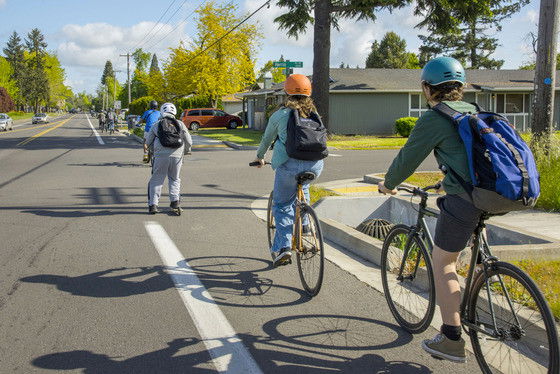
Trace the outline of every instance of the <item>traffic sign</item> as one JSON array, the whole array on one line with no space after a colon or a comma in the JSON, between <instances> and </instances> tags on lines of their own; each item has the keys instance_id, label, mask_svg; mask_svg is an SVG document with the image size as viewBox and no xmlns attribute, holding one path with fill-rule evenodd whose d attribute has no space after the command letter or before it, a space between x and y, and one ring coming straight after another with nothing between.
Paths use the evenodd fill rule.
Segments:
<instances>
[{"instance_id":1,"label":"traffic sign","mask_svg":"<svg viewBox=\"0 0 560 374\"><path fill-rule=\"evenodd\" d=\"M119 100L115 100L114 105L114 109L120 110L121 108L121 101Z\"/></svg>"},{"instance_id":2,"label":"traffic sign","mask_svg":"<svg viewBox=\"0 0 560 374\"><path fill-rule=\"evenodd\" d=\"M303 66L303 62L299 61L277 61L273 62L273 67L276 68L302 68Z\"/></svg>"}]
</instances>

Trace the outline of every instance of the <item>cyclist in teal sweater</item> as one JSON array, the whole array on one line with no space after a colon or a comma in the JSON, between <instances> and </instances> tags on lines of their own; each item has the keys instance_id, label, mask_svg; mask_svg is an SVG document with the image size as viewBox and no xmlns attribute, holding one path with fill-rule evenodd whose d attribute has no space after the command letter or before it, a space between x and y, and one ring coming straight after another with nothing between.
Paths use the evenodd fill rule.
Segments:
<instances>
[{"instance_id":1,"label":"cyclist in teal sweater","mask_svg":"<svg viewBox=\"0 0 560 374\"><path fill-rule=\"evenodd\" d=\"M469 196L458 181L449 172L441 183L446 194L437 201L440 213L437 223L432 256L437 301L440 307L443 323L440 333L434 338L423 342L422 347L431 355L456 362L465 362L465 342L461 337L460 304L461 292L456 269L456 262L459 254L466 246L478 223L482 212L474 206ZM467 182L471 181L465 148L455 125L435 111L428 109L417 122L407 142L394 160L387 173L384 181L378 184L379 192L396 194L396 187L411 175L433 149L438 164L452 169ZM443 101L458 112L477 112L475 106L462 101L465 78L465 71L458 61L449 57L440 57L430 61L425 66L422 73L422 89L430 108Z\"/></svg>"}]
</instances>

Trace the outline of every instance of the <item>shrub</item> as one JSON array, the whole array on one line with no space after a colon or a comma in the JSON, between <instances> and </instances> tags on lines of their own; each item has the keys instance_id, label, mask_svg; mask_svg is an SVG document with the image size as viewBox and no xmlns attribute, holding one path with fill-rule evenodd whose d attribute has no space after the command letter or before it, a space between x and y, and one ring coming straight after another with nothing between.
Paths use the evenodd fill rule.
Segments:
<instances>
[{"instance_id":1,"label":"shrub","mask_svg":"<svg viewBox=\"0 0 560 374\"><path fill-rule=\"evenodd\" d=\"M187 109L198 108L213 108L212 98L208 96L198 95L199 96L194 96L187 98L182 98L175 101L175 104L177 108L178 114L182 112ZM217 109L223 109L222 101L219 99L216 106Z\"/></svg>"},{"instance_id":2,"label":"shrub","mask_svg":"<svg viewBox=\"0 0 560 374\"><path fill-rule=\"evenodd\" d=\"M12 99L5 88L4 87L0 87L0 112L9 112L14 110L15 109L15 105Z\"/></svg>"},{"instance_id":3,"label":"shrub","mask_svg":"<svg viewBox=\"0 0 560 374\"><path fill-rule=\"evenodd\" d=\"M130 111L129 114L142 115L145 111L149 109L149 104L153 99L154 101L153 97L149 96L146 96L139 98L131 102L129 106Z\"/></svg>"},{"instance_id":4,"label":"shrub","mask_svg":"<svg viewBox=\"0 0 560 374\"><path fill-rule=\"evenodd\" d=\"M534 154L537 166L540 176L540 180L541 194L537 203L537 207L542 209L560 211L560 185L557 180L560 180L560 140L556 138L551 138L549 146L547 146L541 142L531 141L531 147Z\"/></svg>"},{"instance_id":5,"label":"shrub","mask_svg":"<svg viewBox=\"0 0 560 374\"><path fill-rule=\"evenodd\" d=\"M133 134L139 136L137 137L143 138L144 136L144 129L140 127L134 127L132 131Z\"/></svg>"},{"instance_id":6,"label":"shrub","mask_svg":"<svg viewBox=\"0 0 560 374\"><path fill-rule=\"evenodd\" d=\"M418 118L416 117L404 117L396 120L395 125L395 130L397 134L403 137L408 137L410 134L415 125Z\"/></svg>"}]
</instances>

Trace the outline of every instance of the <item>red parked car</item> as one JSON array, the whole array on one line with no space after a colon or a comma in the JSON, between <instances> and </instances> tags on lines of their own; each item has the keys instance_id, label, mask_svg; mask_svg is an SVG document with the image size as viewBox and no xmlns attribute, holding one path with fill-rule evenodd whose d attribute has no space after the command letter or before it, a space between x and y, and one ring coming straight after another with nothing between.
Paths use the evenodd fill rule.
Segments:
<instances>
[{"instance_id":1,"label":"red parked car","mask_svg":"<svg viewBox=\"0 0 560 374\"><path fill-rule=\"evenodd\" d=\"M181 119L188 129L194 131L198 130L199 128L214 127L225 127L230 129L234 129L242 125L243 123L240 117L228 114L221 110L210 108L201 108L197 109L188 109L183 112Z\"/></svg>"}]
</instances>

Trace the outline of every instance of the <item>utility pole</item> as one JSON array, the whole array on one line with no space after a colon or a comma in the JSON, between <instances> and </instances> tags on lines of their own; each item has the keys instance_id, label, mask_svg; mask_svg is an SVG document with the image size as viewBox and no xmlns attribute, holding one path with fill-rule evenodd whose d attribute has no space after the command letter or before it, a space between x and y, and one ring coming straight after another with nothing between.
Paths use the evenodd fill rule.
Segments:
<instances>
[{"instance_id":1,"label":"utility pole","mask_svg":"<svg viewBox=\"0 0 560 374\"><path fill-rule=\"evenodd\" d=\"M125 54L121 54L120 57L126 57L127 59L127 75L128 95L128 105L130 108L131 96L131 88L130 69L130 60L131 54L129 53Z\"/></svg>"},{"instance_id":2,"label":"utility pole","mask_svg":"<svg viewBox=\"0 0 560 374\"><path fill-rule=\"evenodd\" d=\"M531 127L533 133L539 137L549 134L553 129L556 66L558 24L560 0L541 0L540 6L539 25L537 45L537 52L535 76L534 84L535 88L533 104L533 111Z\"/></svg>"}]
</instances>

